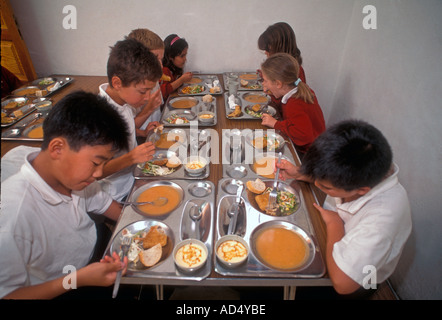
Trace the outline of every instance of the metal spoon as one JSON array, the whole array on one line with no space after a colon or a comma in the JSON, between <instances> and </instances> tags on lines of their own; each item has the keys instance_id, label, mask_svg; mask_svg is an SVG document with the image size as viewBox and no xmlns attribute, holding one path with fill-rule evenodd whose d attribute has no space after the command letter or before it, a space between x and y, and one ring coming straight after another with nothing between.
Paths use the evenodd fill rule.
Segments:
<instances>
[{"instance_id":1,"label":"metal spoon","mask_svg":"<svg viewBox=\"0 0 442 320\"><path fill-rule=\"evenodd\" d=\"M231 234L235 234L237 222L238 215L239 213L239 208L241 200L241 195L244 188L244 186L240 185L237 190L237 194L236 201L232 204L227 213L231 218L228 227L227 235Z\"/></svg>"},{"instance_id":2,"label":"metal spoon","mask_svg":"<svg viewBox=\"0 0 442 320\"><path fill-rule=\"evenodd\" d=\"M204 203L199 206L196 204L190 209L189 214L190 218L195 222L195 238L199 240L200 238L199 222L206 207L206 206L210 204L206 201Z\"/></svg>"},{"instance_id":3,"label":"metal spoon","mask_svg":"<svg viewBox=\"0 0 442 320\"><path fill-rule=\"evenodd\" d=\"M130 202L130 201L123 203L126 204L141 205L150 204L156 206L161 206L165 205L168 201L168 198L163 197L159 197L153 201L137 202L138 201Z\"/></svg>"}]
</instances>

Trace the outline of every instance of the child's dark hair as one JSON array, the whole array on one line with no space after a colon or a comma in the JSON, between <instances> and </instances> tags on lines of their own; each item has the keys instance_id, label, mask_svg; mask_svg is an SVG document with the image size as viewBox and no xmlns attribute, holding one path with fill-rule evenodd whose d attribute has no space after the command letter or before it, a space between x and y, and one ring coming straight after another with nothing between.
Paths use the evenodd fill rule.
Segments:
<instances>
[{"instance_id":1,"label":"child's dark hair","mask_svg":"<svg viewBox=\"0 0 442 320\"><path fill-rule=\"evenodd\" d=\"M279 52L291 54L298 62L300 66L302 64L301 50L297 46L295 33L294 32L290 25L284 22L279 22L269 26L258 38L258 47L260 50L267 51L271 55Z\"/></svg>"},{"instance_id":2,"label":"child's dark hair","mask_svg":"<svg viewBox=\"0 0 442 320\"><path fill-rule=\"evenodd\" d=\"M318 137L309 148L303 159L300 172L316 180L324 180L330 182L334 187L350 191L363 187L374 187L384 179L391 168L392 162L392 151L388 142L381 132L373 126L363 121L357 120L346 120L332 126Z\"/></svg>"},{"instance_id":3,"label":"child's dark hair","mask_svg":"<svg viewBox=\"0 0 442 320\"><path fill-rule=\"evenodd\" d=\"M111 49L107 64L107 73L109 85L112 85L112 77L116 76L120 78L124 87L130 86L133 83L137 84L146 81L146 80L154 82L158 81L162 75L162 68L157 58L148 48L138 41L132 38L128 38L117 42Z\"/></svg>"},{"instance_id":4,"label":"child's dark hair","mask_svg":"<svg viewBox=\"0 0 442 320\"><path fill-rule=\"evenodd\" d=\"M52 109L43 124L44 139L41 147L44 151L48 146L51 140L57 137L64 137L72 150L78 151L84 146L106 145L111 144L114 151L128 150L128 137L129 133L128 128L125 122L116 110L104 99L94 94L81 91L77 91L62 98Z\"/></svg>"},{"instance_id":5,"label":"child's dark hair","mask_svg":"<svg viewBox=\"0 0 442 320\"><path fill-rule=\"evenodd\" d=\"M165 38L164 43L165 47L165 51L163 59L163 66L164 66L170 69L172 73L178 77L183 74L183 69L175 66L172 61L175 57L179 55L188 47L188 43L184 38L180 38L177 34L171 34Z\"/></svg>"}]
</instances>

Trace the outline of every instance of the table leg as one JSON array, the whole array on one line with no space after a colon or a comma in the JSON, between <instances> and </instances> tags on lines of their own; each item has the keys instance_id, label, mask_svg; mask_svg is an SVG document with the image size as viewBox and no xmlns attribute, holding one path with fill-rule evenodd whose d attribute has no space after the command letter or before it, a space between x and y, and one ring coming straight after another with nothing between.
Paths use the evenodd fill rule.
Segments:
<instances>
[{"instance_id":1,"label":"table leg","mask_svg":"<svg viewBox=\"0 0 442 320\"><path fill-rule=\"evenodd\" d=\"M296 286L284 286L284 300L293 300L295 299L296 291Z\"/></svg>"},{"instance_id":2,"label":"table leg","mask_svg":"<svg viewBox=\"0 0 442 320\"><path fill-rule=\"evenodd\" d=\"M163 285L156 285L156 292L157 300L164 300L164 296Z\"/></svg>"}]
</instances>

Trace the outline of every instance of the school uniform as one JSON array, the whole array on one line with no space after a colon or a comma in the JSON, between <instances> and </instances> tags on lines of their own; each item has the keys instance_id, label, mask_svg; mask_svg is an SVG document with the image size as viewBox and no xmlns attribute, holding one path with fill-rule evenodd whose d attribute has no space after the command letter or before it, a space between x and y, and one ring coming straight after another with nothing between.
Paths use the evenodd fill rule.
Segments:
<instances>
[{"instance_id":1,"label":"school uniform","mask_svg":"<svg viewBox=\"0 0 442 320\"><path fill-rule=\"evenodd\" d=\"M171 84L173 82L176 80L176 77L171 70L167 67L163 67L163 74L170 77L171 79L170 81L160 80L160 85L162 94L164 99L166 99L168 98L170 94L174 92L174 90Z\"/></svg>"},{"instance_id":2,"label":"school uniform","mask_svg":"<svg viewBox=\"0 0 442 320\"><path fill-rule=\"evenodd\" d=\"M25 158L19 172L2 182L1 195L0 236L0 298L20 287L39 284L68 274L65 267L78 269L84 267L92 257L97 239L97 231L94 223L88 215L87 211L102 215L112 203L112 198L106 193L102 191L98 183L94 183L80 191L72 191L71 196L62 195L50 187L40 176L31 165L32 160L38 155L39 151L30 151Z\"/></svg>"},{"instance_id":3,"label":"school uniform","mask_svg":"<svg viewBox=\"0 0 442 320\"><path fill-rule=\"evenodd\" d=\"M134 182L134 178L133 174L134 166L129 166L99 181L104 191L108 192L114 200L121 202L130 191ZM108 84L106 83L99 86L99 95L105 98L109 102L125 121L129 132L128 140L129 146L128 150L121 150L115 154L114 159L134 149L138 145L136 139L136 132L133 109L129 104L125 104L122 106L115 102L106 92Z\"/></svg>"},{"instance_id":4,"label":"school uniform","mask_svg":"<svg viewBox=\"0 0 442 320\"><path fill-rule=\"evenodd\" d=\"M397 265L404 246L411 232L412 227L411 212L407 192L399 182L397 177L399 170L398 166L394 163L394 173L373 188L365 195L351 202L342 203L340 198L327 197L324 208L337 212L344 222L345 230L345 236L339 241L334 244L332 255L338 267L351 278L362 286L374 278L378 284L384 281L393 273Z\"/></svg>"},{"instance_id":5,"label":"school uniform","mask_svg":"<svg viewBox=\"0 0 442 320\"><path fill-rule=\"evenodd\" d=\"M274 129L281 131L289 137L301 153L305 153L313 142L321 133L325 131L325 122L322 111L315 95L313 104L306 103L301 99L294 98L293 96L297 91L297 87L296 87L284 95L281 101L282 119L276 122Z\"/></svg>"}]
</instances>

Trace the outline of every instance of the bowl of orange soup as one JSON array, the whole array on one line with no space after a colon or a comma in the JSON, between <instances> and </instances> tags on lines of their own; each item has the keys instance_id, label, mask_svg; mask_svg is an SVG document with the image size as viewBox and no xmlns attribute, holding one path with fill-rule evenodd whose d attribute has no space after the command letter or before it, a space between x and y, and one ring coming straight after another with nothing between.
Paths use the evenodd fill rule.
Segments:
<instances>
[{"instance_id":1,"label":"bowl of orange soup","mask_svg":"<svg viewBox=\"0 0 442 320\"><path fill-rule=\"evenodd\" d=\"M141 202L154 201L161 197L167 198L167 203L159 205L151 204L144 204L140 205L136 204L132 204L132 205L136 212L142 215L150 217L156 217L165 215L170 213L180 205L183 199L184 191L178 184L170 181L157 181L155 182L147 183L134 191L130 199L131 202Z\"/></svg>"},{"instance_id":2,"label":"bowl of orange soup","mask_svg":"<svg viewBox=\"0 0 442 320\"><path fill-rule=\"evenodd\" d=\"M252 233L250 237L251 250L257 259L265 266L271 269L284 272L297 272L307 267L313 260L315 252L314 244L306 232L299 227L289 222L274 220L259 225Z\"/></svg>"}]
</instances>

